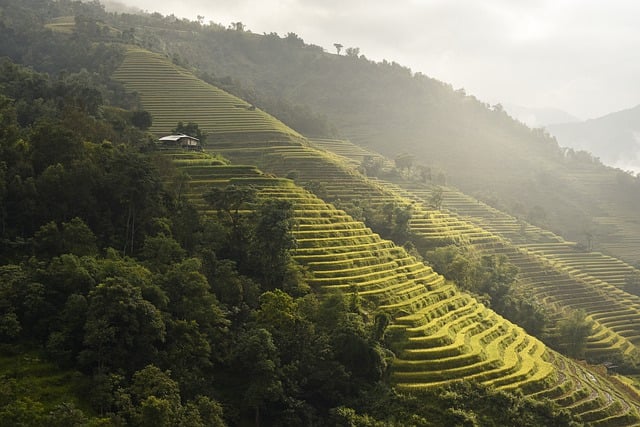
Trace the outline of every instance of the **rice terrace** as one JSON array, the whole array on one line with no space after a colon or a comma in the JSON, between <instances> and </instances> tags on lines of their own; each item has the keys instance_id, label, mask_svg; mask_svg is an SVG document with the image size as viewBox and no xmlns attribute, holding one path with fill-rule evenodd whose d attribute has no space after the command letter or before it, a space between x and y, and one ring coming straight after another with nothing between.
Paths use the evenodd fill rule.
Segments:
<instances>
[{"instance_id":1,"label":"rice terrace","mask_svg":"<svg viewBox=\"0 0 640 427\"><path fill-rule=\"evenodd\" d=\"M97 1L10 0L0 6L0 361L0 425L139 426L307 425L312 426L640 426L640 227L636 215L640 202L639 176L604 165L585 152L560 147L554 138L444 83L385 60L379 63L337 43L335 53L305 42L296 34L252 33L240 21L226 26L147 12Z\"/></svg>"}]
</instances>

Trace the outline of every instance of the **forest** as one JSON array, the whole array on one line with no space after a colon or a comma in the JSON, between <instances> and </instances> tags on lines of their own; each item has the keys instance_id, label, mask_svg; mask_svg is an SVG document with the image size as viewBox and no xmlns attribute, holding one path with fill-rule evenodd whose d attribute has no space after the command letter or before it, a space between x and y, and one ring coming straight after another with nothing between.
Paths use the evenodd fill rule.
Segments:
<instances>
[{"instance_id":1,"label":"forest","mask_svg":"<svg viewBox=\"0 0 640 427\"><path fill-rule=\"evenodd\" d=\"M130 91L114 75L131 45L164 51L171 65L194 68L194 75L273 115L303 135L331 137L350 130L321 107L259 87L230 59L223 70L214 69L197 49L202 43L261 61L267 44L283 55L328 56L293 33L281 38L274 34L260 36L169 17L107 13L98 1L7 0L0 3L0 426L221 426L225 425L388 426L572 426L586 422L555 400L533 398L518 390L505 390L472 381L457 380L411 392L395 387L393 365L407 343L392 326L399 314L379 309L364 291L322 289L316 285L318 275L293 255L302 245L299 205L249 185L207 186L195 203L184 188L197 185L169 156L156 148L153 114L146 109L141 94ZM538 337L553 331L580 340L555 342L558 351L582 358L591 325L583 312L575 312L574 321L557 322L527 294L515 291L518 269L505 257L478 253L450 239L428 240L410 226L416 211L396 203L363 204L333 196L322 182L305 181L301 165L296 171L287 170L287 185L304 184L310 195L322 196L381 236L446 277L446 286L464 293L464 301L477 300ZM373 64L353 50L348 58L330 58L334 72L373 67L380 71L375 78L399 79L422 92L421 102L456 105L446 85L412 73L397 64ZM488 110L473 101L473 110L520 132L526 131L494 109ZM235 162L213 149L198 158L208 165L232 169ZM352 128L366 128L361 109L342 104L335 115L350 113ZM176 120L172 131L187 131L218 142L222 137ZM526 129L534 141L543 142L532 151L559 154L550 139ZM396 159L395 175L411 174L413 154ZM612 405L632 412L619 419L633 420L636 402ZM441 209L444 195L431 192L432 208ZM360 163L360 170L382 172L382 165ZM566 394L564 406L588 397ZM274 84L287 78L266 67ZM71 26L69 30L51 29L59 21ZM623 369L636 370L631 355ZM276 170L255 179L275 179ZM158 25L168 33L142 30ZM307 148L296 139L289 149ZM309 72L291 68L289 77ZM354 84L337 77L344 89ZM323 99L306 93L303 99ZM635 177L627 184L635 191ZM193 49L184 49L186 37Z\"/></svg>"}]
</instances>

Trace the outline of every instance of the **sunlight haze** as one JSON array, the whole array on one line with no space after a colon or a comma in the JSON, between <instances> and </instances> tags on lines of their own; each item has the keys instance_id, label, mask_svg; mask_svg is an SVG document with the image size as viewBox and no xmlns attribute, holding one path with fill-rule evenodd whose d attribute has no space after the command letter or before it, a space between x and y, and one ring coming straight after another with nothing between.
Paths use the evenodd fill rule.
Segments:
<instances>
[{"instance_id":1,"label":"sunlight haze","mask_svg":"<svg viewBox=\"0 0 640 427\"><path fill-rule=\"evenodd\" d=\"M640 64L634 55L640 41L640 34L635 19L640 11L640 3L629 1L579 1L575 0L530 2L495 0L481 2L432 0L424 1L328 1L317 3L299 0L250 2L245 0L224 0L213 2L202 0L163 1L141 0L124 0L126 4L148 11L195 19L197 15L205 15L205 21L228 25L232 22L242 21L248 30L257 33L277 32L281 37L292 31L309 43L319 45L329 52L334 52L333 43L340 43L346 47L356 47L369 59L394 61L465 90L486 102L508 104L537 108L556 108L583 119L594 118L640 104Z\"/></svg>"}]
</instances>

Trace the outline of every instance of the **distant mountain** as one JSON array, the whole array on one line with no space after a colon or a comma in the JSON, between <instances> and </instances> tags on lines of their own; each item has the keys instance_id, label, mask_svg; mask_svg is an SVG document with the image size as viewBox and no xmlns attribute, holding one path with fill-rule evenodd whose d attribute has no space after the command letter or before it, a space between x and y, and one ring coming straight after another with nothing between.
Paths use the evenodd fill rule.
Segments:
<instances>
[{"instance_id":1,"label":"distant mountain","mask_svg":"<svg viewBox=\"0 0 640 427\"><path fill-rule=\"evenodd\" d=\"M625 170L632 170L640 173L640 105L633 108L610 114L599 118L577 123L568 123L548 125L547 129L556 137L560 145L591 152L604 163Z\"/></svg>"},{"instance_id":2,"label":"distant mountain","mask_svg":"<svg viewBox=\"0 0 640 427\"><path fill-rule=\"evenodd\" d=\"M504 108L510 116L524 123L531 128L542 127L553 124L562 123L571 123L580 122L580 119L565 111L552 108L535 108L511 104L505 104Z\"/></svg>"}]
</instances>

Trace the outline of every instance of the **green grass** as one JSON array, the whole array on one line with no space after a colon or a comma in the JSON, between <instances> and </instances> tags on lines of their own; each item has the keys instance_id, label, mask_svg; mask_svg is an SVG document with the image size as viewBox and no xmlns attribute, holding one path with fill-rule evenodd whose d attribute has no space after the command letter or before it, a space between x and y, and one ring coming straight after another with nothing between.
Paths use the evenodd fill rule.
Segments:
<instances>
[{"instance_id":1,"label":"green grass","mask_svg":"<svg viewBox=\"0 0 640 427\"><path fill-rule=\"evenodd\" d=\"M0 383L4 384L0 387L4 395L3 400L10 399L13 393L42 404L47 412L64 403L69 403L85 411L89 411L89 406L79 398L85 391L86 385L81 374L70 370L63 370L51 363L46 361L45 357L36 352L30 351L11 352L0 350Z\"/></svg>"}]
</instances>

